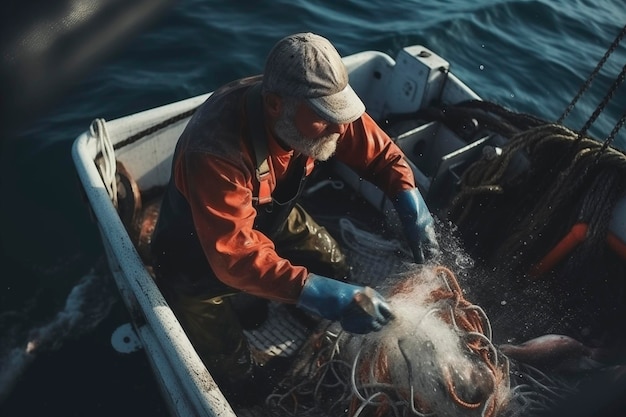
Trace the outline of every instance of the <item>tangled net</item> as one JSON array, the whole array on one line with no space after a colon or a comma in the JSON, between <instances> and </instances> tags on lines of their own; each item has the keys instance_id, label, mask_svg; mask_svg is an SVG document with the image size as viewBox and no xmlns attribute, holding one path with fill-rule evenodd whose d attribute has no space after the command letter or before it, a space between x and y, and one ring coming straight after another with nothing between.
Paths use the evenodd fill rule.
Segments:
<instances>
[{"instance_id":1,"label":"tangled net","mask_svg":"<svg viewBox=\"0 0 626 417\"><path fill-rule=\"evenodd\" d=\"M493 416L506 407L511 395L508 360L491 344L491 328L488 318L481 308L466 300L453 272L442 266L430 267L425 266L398 281L388 283L381 288L396 315L396 319L379 332L363 335L350 335L331 325L319 331L301 353L299 363L281 385L286 391L278 390L267 399L268 408L279 415L297 415L402 416L412 415L423 416Z\"/></svg>"}]
</instances>

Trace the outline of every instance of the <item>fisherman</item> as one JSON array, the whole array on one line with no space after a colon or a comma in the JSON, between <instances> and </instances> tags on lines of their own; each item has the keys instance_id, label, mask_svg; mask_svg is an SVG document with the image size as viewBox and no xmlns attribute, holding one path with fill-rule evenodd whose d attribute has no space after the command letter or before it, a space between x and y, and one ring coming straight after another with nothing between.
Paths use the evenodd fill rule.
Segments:
<instances>
[{"instance_id":1,"label":"fisherman","mask_svg":"<svg viewBox=\"0 0 626 417\"><path fill-rule=\"evenodd\" d=\"M365 106L349 84L347 71L338 52L327 39L313 33L299 33L284 38L275 45L267 57L263 75L234 81L216 90L197 110L179 139L173 159L171 177L165 193L152 243L157 284L202 359L225 393L236 392L255 376L255 365L229 294L241 292L265 299L294 305L309 315L340 322L347 332L366 333L381 329L392 316L387 303L379 293L348 282L349 268L337 242L297 203L306 179L313 171L317 162L334 157L379 187L394 202L416 262L420 263L438 251L432 218L416 186L412 172L402 152L365 111ZM364 309L358 301L364 293L370 298L369 307Z\"/></svg>"}]
</instances>

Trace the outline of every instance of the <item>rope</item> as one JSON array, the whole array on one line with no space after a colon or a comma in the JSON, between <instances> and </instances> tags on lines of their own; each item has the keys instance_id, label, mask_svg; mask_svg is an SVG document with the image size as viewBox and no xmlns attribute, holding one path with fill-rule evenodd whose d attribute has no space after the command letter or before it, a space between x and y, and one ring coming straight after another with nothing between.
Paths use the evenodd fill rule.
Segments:
<instances>
[{"instance_id":1,"label":"rope","mask_svg":"<svg viewBox=\"0 0 626 417\"><path fill-rule=\"evenodd\" d=\"M497 351L485 333L491 335L491 324L481 308L477 308L463 297L463 292L454 273L448 268L441 266L434 266L431 271L441 280L441 286L431 291L429 299L434 306L431 312L438 315L443 321L451 326L460 334L464 334L467 348L488 368L491 381L490 387L492 391L487 397L480 400L469 401L461 398L448 368L444 369L441 376L451 402L457 405L460 409L473 410L482 407L483 411L482 416L492 417L503 404L498 392L499 387L508 380L508 368L505 361L499 364ZM398 346L406 364L409 377L409 394L402 388L393 385L389 367L389 358L383 344L378 344L374 352L365 353L359 350L353 362L351 379L354 393L349 415L354 416L358 415L357 410L363 410L365 404L373 407L372 416L389 416L389 410L398 408L401 404L415 415L422 416L430 415L433 411L429 405L430 392L416 392L412 371L419 358L411 356L406 348L408 342L404 339L398 339ZM415 289L416 281L409 279L399 283L390 292L389 299L401 294L410 295ZM387 386L384 397L375 402L369 400L381 392L372 392L371 388L380 389ZM396 390L395 394L389 391L390 387ZM361 356L366 358L359 362ZM442 302L449 299L450 303Z\"/></svg>"},{"instance_id":2,"label":"rope","mask_svg":"<svg viewBox=\"0 0 626 417\"><path fill-rule=\"evenodd\" d=\"M266 406L270 414L296 416L347 415L351 417L371 416L376 417L390 416L399 417L410 415L425 417L447 410L459 415L475 410L482 416L491 417L506 407L509 372L507 359L497 352L491 341L491 325L483 310L466 300L453 272L448 268L437 266L419 271L397 282L389 290L388 300L396 298L410 299L423 288L428 290L414 301L425 304L415 318L411 301L402 308L403 325L394 330L370 334L366 336L352 335L343 332L333 333L331 325L310 340L308 346L299 355L305 361L295 367L301 371L287 377L280 385L284 390L279 389L267 398ZM426 374L420 371L421 362L437 357L437 346L432 346L434 357L413 346L417 342L407 335L407 325L419 332L424 330L430 334L425 340L437 340L437 333L447 328L459 339L458 353L444 357L440 371ZM456 355L467 355L473 367L485 377L478 390L474 383L453 375L457 360L463 360ZM444 392L431 391L433 386L440 386L432 378L439 379ZM392 369L402 369L406 371L392 373Z\"/></svg>"},{"instance_id":3,"label":"rope","mask_svg":"<svg viewBox=\"0 0 626 417\"><path fill-rule=\"evenodd\" d=\"M625 111L620 118L606 139L603 144L602 151L606 150L612 143L616 137L618 132L623 126L626 122L626 111Z\"/></svg>"},{"instance_id":4,"label":"rope","mask_svg":"<svg viewBox=\"0 0 626 417\"><path fill-rule=\"evenodd\" d=\"M179 121L187 118L194 114L197 107L185 112L178 114L150 127L143 130L113 145L110 139L105 120L100 118L93 120L90 126L90 133L98 142L98 151L95 158L99 160L98 167L106 189L116 209L118 204L117 191L116 166L115 151L133 143L147 136L157 132Z\"/></svg>"},{"instance_id":5,"label":"rope","mask_svg":"<svg viewBox=\"0 0 626 417\"><path fill-rule=\"evenodd\" d=\"M626 77L626 65L624 65L620 73L611 86L602 101L598 105L590 117L585 124L578 133L579 139L586 134L588 130L602 112L614 95L616 91Z\"/></svg>"},{"instance_id":6,"label":"rope","mask_svg":"<svg viewBox=\"0 0 626 417\"><path fill-rule=\"evenodd\" d=\"M556 123L561 125L563 121L573 109L575 105L580 98L586 91L590 86L592 82L610 56L615 50L618 46L622 39L626 34L626 24L609 47L603 56L587 79L581 87L579 91L567 107L564 112L559 118Z\"/></svg>"},{"instance_id":7,"label":"rope","mask_svg":"<svg viewBox=\"0 0 626 417\"><path fill-rule=\"evenodd\" d=\"M481 213L488 209L485 218L496 215L501 217L489 220L502 238L493 244L489 259L507 259L511 265L527 265L538 261L555 242L550 240L565 235L575 222L596 223L603 238L615 203L626 187L626 156L620 151L587 137L580 138L578 134L560 125L551 124L530 129L512 137L500 156L494 160L482 160L468 168L461 180L461 191L452 202L451 217L460 228L471 228L470 223L479 224ZM521 172L514 172L511 167L523 160L529 165ZM516 209L511 214L507 204ZM556 160L553 155L561 155Z\"/></svg>"},{"instance_id":8,"label":"rope","mask_svg":"<svg viewBox=\"0 0 626 417\"><path fill-rule=\"evenodd\" d=\"M133 143L142 138L165 128L179 121L187 118L194 114L197 109L197 107L187 111L174 116L163 121L155 125L145 129L131 136L124 140L119 142L115 145L115 149L121 148Z\"/></svg>"},{"instance_id":9,"label":"rope","mask_svg":"<svg viewBox=\"0 0 626 417\"><path fill-rule=\"evenodd\" d=\"M118 204L117 195L116 162L114 149L108 133L106 122L104 119L99 118L92 121L90 128L90 135L97 140L99 154L103 157L98 159L97 165L105 187L113 204L116 209Z\"/></svg>"},{"instance_id":10,"label":"rope","mask_svg":"<svg viewBox=\"0 0 626 417\"><path fill-rule=\"evenodd\" d=\"M187 118L194 114L197 109L196 107L185 112L178 114L159 123L143 130L127 138L116 143L113 147L114 150L117 150L129 145L147 136L157 132L169 126ZM99 152L96 157L101 157L103 153Z\"/></svg>"}]
</instances>

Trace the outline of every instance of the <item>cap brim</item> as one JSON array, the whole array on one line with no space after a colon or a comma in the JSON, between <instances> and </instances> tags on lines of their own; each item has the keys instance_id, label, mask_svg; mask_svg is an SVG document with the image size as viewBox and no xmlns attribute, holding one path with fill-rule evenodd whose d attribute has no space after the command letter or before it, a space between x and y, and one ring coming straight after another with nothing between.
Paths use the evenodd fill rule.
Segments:
<instances>
[{"instance_id":1,"label":"cap brim","mask_svg":"<svg viewBox=\"0 0 626 417\"><path fill-rule=\"evenodd\" d=\"M341 124L350 123L358 119L365 112L365 106L361 100L348 83L343 90L335 94L328 96L307 99L315 111L326 120L335 123Z\"/></svg>"}]
</instances>

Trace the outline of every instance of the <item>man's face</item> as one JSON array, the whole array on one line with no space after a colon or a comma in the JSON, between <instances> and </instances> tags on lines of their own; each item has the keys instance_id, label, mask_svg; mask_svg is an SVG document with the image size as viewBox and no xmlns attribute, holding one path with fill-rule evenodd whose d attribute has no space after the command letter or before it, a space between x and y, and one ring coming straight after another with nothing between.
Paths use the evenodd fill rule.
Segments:
<instances>
[{"instance_id":1,"label":"man's face","mask_svg":"<svg viewBox=\"0 0 626 417\"><path fill-rule=\"evenodd\" d=\"M283 100L282 112L276 122L274 129L277 136L286 144L295 150L309 157L320 161L324 161L331 157L335 152L338 139L345 131L346 125L333 124L320 117L305 101L287 98Z\"/></svg>"}]
</instances>

